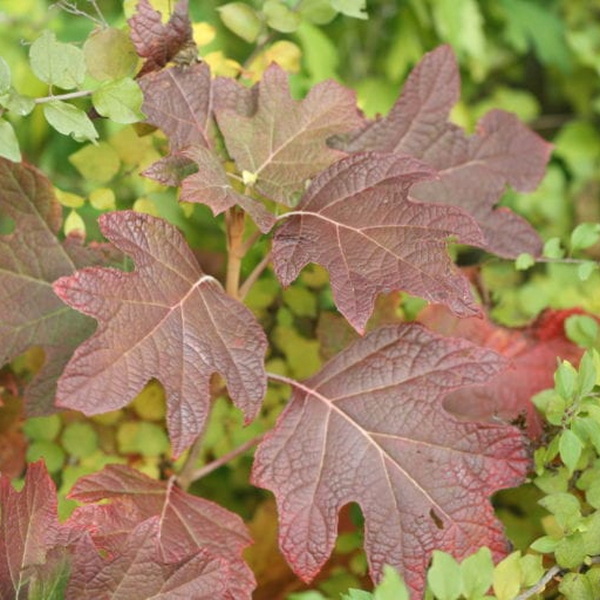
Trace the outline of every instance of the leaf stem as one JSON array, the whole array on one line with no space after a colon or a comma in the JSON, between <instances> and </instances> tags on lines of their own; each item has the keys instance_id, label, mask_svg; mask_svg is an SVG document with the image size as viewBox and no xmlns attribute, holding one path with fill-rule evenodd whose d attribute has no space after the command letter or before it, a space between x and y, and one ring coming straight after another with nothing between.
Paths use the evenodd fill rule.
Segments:
<instances>
[{"instance_id":1,"label":"leaf stem","mask_svg":"<svg viewBox=\"0 0 600 600\"><path fill-rule=\"evenodd\" d=\"M251 288L271 261L271 252L270 249L263 258L256 266L240 287L239 290L239 299L242 300L244 299Z\"/></svg>"},{"instance_id":2,"label":"leaf stem","mask_svg":"<svg viewBox=\"0 0 600 600\"><path fill-rule=\"evenodd\" d=\"M227 294L236 299L239 299L239 287L242 259L245 254L243 240L245 212L236 205L227 210L225 219L227 234L227 251L228 255L227 259L226 290Z\"/></svg>"},{"instance_id":3,"label":"leaf stem","mask_svg":"<svg viewBox=\"0 0 600 600\"><path fill-rule=\"evenodd\" d=\"M248 440L236 448L215 460L192 472L190 478L190 483L199 480L215 470L219 468L238 456L244 453L249 449L258 444L263 438L265 434L263 433Z\"/></svg>"},{"instance_id":4,"label":"leaf stem","mask_svg":"<svg viewBox=\"0 0 600 600\"><path fill-rule=\"evenodd\" d=\"M93 91L89 90L79 90L81 91L67 93L58 95L52 95L44 97L34 99L34 104L41 104L46 103L57 100L67 100L84 97L91 96Z\"/></svg>"},{"instance_id":5,"label":"leaf stem","mask_svg":"<svg viewBox=\"0 0 600 600\"><path fill-rule=\"evenodd\" d=\"M185 492L194 480L193 476L195 469L195 465L202 449L203 437L202 432L196 439L191 447L182 467L176 478L178 484Z\"/></svg>"}]
</instances>

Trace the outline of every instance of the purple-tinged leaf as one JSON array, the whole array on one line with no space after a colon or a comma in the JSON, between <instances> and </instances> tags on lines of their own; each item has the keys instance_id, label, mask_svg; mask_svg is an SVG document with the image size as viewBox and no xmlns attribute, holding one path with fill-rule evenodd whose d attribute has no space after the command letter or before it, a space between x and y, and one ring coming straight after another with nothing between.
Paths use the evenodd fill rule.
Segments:
<instances>
[{"instance_id":1,"label":"purple-tinged leaf","mask_svg":"<svg viewBox=\"0 0 600 600\"><path fill-rule=\"evenodd\" d=\"M354 94L332 80L315 85L303 101L296 101L291 96L286 72L276 65L271 65L265 72L258 86L258 101L256 111L250 116L230 110L216 107L216 118L229 152L234 159L240 172L246 171L256 177L256 188L261 194L292 207L296 202L295 195L303 190L306 181L330 165L345 154L327 146L326 142L329 137L347 132L361 125L364 121L357 110ZM252 110L248 103L243 108Z\"/></svg>"},{"instance_id":2,"label":"purple-tinged leaf","mask_svg":"<svg viewBox=\"0 0 600 600\"><path fill-rule=\"evenodd\" d=\"M148 74L138 81L144 94L143 112L147 117L147 122L161 129L169 140L171 154L192 146L211 147L210 134L212 123L213 97L210 71L206 63L198 63L185 68L175 67Z\"/></svg>"},{"instance_id":3,"label":"purple-tinged leaf","mask_svg":"<svg viewBox=\"0 0 600 600\"><path fill-rule=\"evenodd\" d=\"M289 404L257 450L253 472L253 483L273 491L277 500L280 524L280 548L296 573L309 582L319 571L334 547L339 509L351 502L359 503L365 518L365 546L372 576L379 581L385 563L400 569L415 598L422 598L427 564L434 549L446 550L460 560L484 544L500 557L509 547L488 498L497 490L521 483L530 463L524 440L516 427L460 422L442 409L442 399L452 390L486 381L504 368L506 362L494 352L457 339L442 338L415 324L383 327L368 334L331 360L318 374L297 385Z\"/></svg>"},{"instance_id":4,"label":"purple-tinged leaf","mask_svg":"<svg viewBox=\"0 0 600 600\"><path fill-rule=\"evenodd\" d=\"M314 180L296 210L283 216L284 223L275 234L273 248L275 272L283 285L289 285L307 263L316 262L329 270L335 303L357 331L362 332L371 313L377 293L399 290L422 296L433 302L444 303L460 316L478 314L478 309L471 297L468 281L455 270L446 251L446 243L449 236L455 236L463 243L477 244L482 241L480 230L472 218L457 207L416 203L407 199L410 185L434 177L434 171L422 162L405 156L366 153L349 156L333 165Z\"/></svg>"},{"instance_id":5,"label":"purple-tinged leaf","mask_svg":"<svg viewBox=\"0 0 600 600\"><path fill-rule=\"evenodd\" d=\"M0 474L0 598L15 598L20 590L25 589L28 578L28 570L36 565L41 565L45 562L47 552L55 545L60 533L61 526L57 518L56 489L42 461L29 464L23 489L19 492L14 489L9 478Z\"/></svg>"},{"instance_id":6,"label":"purple-tinged leaf","mask_svg":"<svg viewBox=\"0 0 600 600\"><path fill-rule=\"evenodd\" d=\"M225 376L231 397L249 421L258 414L266 385L263 361L267 344L265 335L250 311L240 303L226 295L217 281L203 273L181 234L171 225L160 219L130 211L101 215L99 222L103 234L118 248L133 258L136 268L132 274L113 269L89 268L60 279L54 285L55 292L70 306L95 318L98 322L97 332L77 349L58 383L57 405L76 409L90 415L120 408L129 402L151 378L160 379L167 393L168 410L167 423L175 454L180 454L199 434L205 421L210 403L209 381L212 374L218 372Z\"/></svg>"},{"instance_id":7,"label":"purple-tinged leaf","mask_svg":"<svg viewBox=\"0 0 600 600\"><path fill-rule=\"evenodd\" d=\"M253 574L241 558L242 549L250 543L251 539L242 521L238 516L211 502L186 493L172 483L158 482L130 468L119 465L109 465L103 471L80 479L69 494L70 498L89 503L109 499L109 504L83 506L76 510L69 521L71 525L92 527L94 531L94 541L100 547L114 553L124 546L130 532L142 522L155 517L159 518L155 547L159 558L166 564L175 564L188 559L200 552L219 559L227 566L230 576L227 589L235 592L231 599L247 597L254 584Z\"/></svg>"},{"instance_id":8,"label":"purple-tinged leaf","mask_svg":"<svg viewBox=\"0 0 600 600\"><path fill-rule=\"evenodd\" d=\"M78 238L70 237L62 244L57 237L61 222L61 208L55 197L50 182L35 168L0 158L0 216L9 219L14 227L11 232L0 236L0 304L2 311L0 322L0 367L33 346L41 346L45 353L45 364L25 391L26 412L30 415L45 415L53 412L57 380L76 347L95 330L93 321L64 305L53 291L52 284L58 277L72 274L78 267L109 262L110 257L101 246L84 248Z\"/></svg>"},{"instance_id":9,"label":"purple-tinged leaf","mask_svg":"<svg viewBox=\"0 0 600 600\"><path fill-rule=\"evenodd\" d=\"M179 0L175 6L172 14L167 24L162 24L161 13L153 8L148 0L140 0L137 5L137 11L128 21L131 31L131 39L139 56L146 60L138 76L161 69L169 62L174 59L179 52L193 43L193 32L191 22L188 15L188 0Z\"/></svg>"},{"instance_id":10,"label":"purple-tinged leaf","mask_svg":"<svg viewBox=\"0 0 600 600\"><path fill-rule=\"evenodd\" d=\"M235 191L230 182L222 164L216 156L207 149L200 146L196 146L184 152L185 156L192 160L198 167L197 172L183 180L180 199L182 201L203 203L210 207L215 215L222 213L232 206L237 205L244 209L252 218L262 232L267 233L273 226L275 222L275 216L266 209L261 203Z\"/></svg>"},{"instance_id":11,"label":"purple-tinged leaf","mask_svg":"<svg viewBox=\"0 0 600 600\"><path fill-rule=\"evenodd\" d=\"M442 46L425 56L408 78L402 94L387 116L374 121L344 141L339 139L332 145L350 152L374 151L406 154L422 160L436 169L440 177L436 180L419 183L411 191L411 198L421 201L455 205L463 208L476 219L485 235L485 242L477 245L502 256L515 257L524 251L538 256L541 251L541 242L537 233L526 221L506 208L495 208L507 184L520 191L531 191L538 185L544 173L551 146L519 121L514 115L498 110L493 110L482 118L474 135L469 137L457 126L448 121L449 112L459 97L459 72L453 52L449 46Z\"/></svg>"}]
</instances>

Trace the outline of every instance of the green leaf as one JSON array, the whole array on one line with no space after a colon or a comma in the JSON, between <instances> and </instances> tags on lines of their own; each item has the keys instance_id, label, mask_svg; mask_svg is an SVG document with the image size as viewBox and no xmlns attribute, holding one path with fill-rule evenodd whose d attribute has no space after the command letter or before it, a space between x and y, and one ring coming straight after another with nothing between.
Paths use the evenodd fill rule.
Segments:
<instances>
[{"instance_id":1,"label":"green leaf","mask_svg":"<svg viewBox=\"0 0 600 600\"><path fill-rule=\"evenodd\" d=\"M544 554L553 553L559 541L560 540L555 539L550 536L542 536L533 542L530 546L531 549Z\"/></svg>"},{"instance_id":2,"label":"green leaf","mask_svg":"<svg viewBox=\"0 0 600 600\"><path fill-rule=\"evenodd\" d=\"M349 589L348 593L341 595L341 600L373 600L374 596L369 592L359 590L355 589ZM298 595L288 596L288 600L296 600L295 596L298 596L297 600L313 600L313 598L309 597L305 598ZM314 600L322 599L323 600L327 600L324 596L314 597Z\"/></svg>"},{"instance_id":3,"label":"green leaf","mask_svg":"<svg viewBox=\"0 0 600 600\"><path fill-rule=\"evenodd\" d=\"M11 86L11 74L10 67L2 57L0 57L0 95L4 94L8 92Z\"/></svg>"},{"instance_id":4,"label":"green leaf","mask_svg":"<svg viewBox=\"0 0 600 600\"><path fill-rule=\"evenodd\" d=\"M594 261L586 261L578 265L578 271L577 269L578 276L581 281L587 281L595 270L598 268L598 264Z\"/></svg>"},{"instance_id":5,"label":"green leaf","mask_svg":"<svg viewBox=\"0 0 600 600\"><path fill-rule=\"evenodd\" d=\"M541 579L544 574L543 559L542 555L525 554L527 555L522 556L520 561L522 574L521 581L522 586L527 587L533 586L535 584Z\"/></svg>"},{"instance_id":6,"label":"green leaf","mask_svg":"<svg viewBox=\"0 0 600 600\"><path fill-rule=\"evenodd\" d=\"M576 532L560 540L556 546L555 553L556 562L562 567L571 569L576 568L582 565L586 557L586 552L582 532Z\"/></svg>"},{"instance_id":7,"label":"green leaf","mask_svg":"<svg viewBox=\"0 0 600 600\"><path fill-rule=\"evenodd\" d=\"M120 453L127 454L139 454L150 457L159 456L169 450L169 441L166 435L164 428L154 423L142 422L126 422L120 425L117 434L117 440Z\"/></svg>"},{"instance_id":8,"label":"green leaf","mask_svg":"<svg viewBox=\"0 0 600 600\"><path fill-rule=\"evenodd\" d=\"M580 395L584 396L590 393L595 386L597 378L597 373L593 353L589 351L585 353L580 361L579 368L578 387L578 391ZM598 324L594 319L591 319L595 325L597 331Z\"/></svg>"},{"instance_id":9,"label":"green leaf","mask_svg":"<svg viewBox=\"0 0 600 600\"><path fill-rule=\"evenodd\" d=\"M588 248L598 242L600 238L600 224L596 223L586 222L578 225L572 232L570 238L570 247L572 252L574 252Z\"/></svg>"},{"instance_id":10,"label":"green leaf","mask_svg":"<svg viewBox=\"0 0 600 600\"><path fill-rule=\"evenodd\" d=\"M268 26L282 33L291 33L296 31L301 23L301 16L297 12L293 11L280 0L267 0L263 6L262 11L265 16Z\"/></svg>"},{"instance_id":11,"label":"green leaf","mask_svg":"<svg viewBox=\"0 0 600 600\"><path fill-rule=\"evenodd\" d=\"M544 245L543 250L543 256L548 258L557 259L562 259L565 255L565 251L561 245L561 241L559 237L554 237L547 240Z\"/></svg>"},{"instance_id":12,"label":"green leaf","mask_svg":"<svg viewBox=\"0 0 600 600\"><path fill-rule=\"evenodd\" d=\"M526 270L535 264L535 259L531 254L527 253L522 253L515 259L515 268L518 270Z\"/></svg>"},{"instance_id":13,"label":"green leaf","mask_svg":"<svg viewBox=\"0 0 600 600\"><path fill-rule=\"evenodd\" d=\"M562 529L566 531L572 531L580 522L582 517L581 513L579 500L574 495L567 493L557 493L546 496L539 500L539 504L555 516L557 522Z\"/></svg>"},{"instance_id":14,"label":"green leaf","mask_svg":"<svg viewBox=\"0 0 600 600\"><path fill-rule=\"evenodd\" d=\"M25 420L22 427L24 434L31 440L38 440L53 441L58 434L62 426L60 417L57 414L46 417L31 417Z\"/></svg>"},{"instance_id":15,"label":"green leaf","mask_svg":"<svg viewBox=\"0 0 600 600\"><path fill-rule=\"evenodd\" d=\"M65 453L61 446L54 442L42 440L40 441L35 441L28 446L26 457L28 462L34 462L40 459L43 459L49 472L56 473L62 469L65 459Z\"/></svg>"},{"instance_id":16,"label":"green leaf","mask_svg":"<svg viewBox=\"0 0 600 600\"><path fill-rule=\"evenodd\" d=\"M0 96L0 106L11 112L20 116L25 116L32 112L35 107L35 101L31 98L17 93L14 89L10 89L6 94Z\"/></svg>"},{"instance_id":17,"label":"green leaf","mask_svg":"<svg viewBox=\"0 0 600 600\"><path fill-rule=\"evenodd\" d=\"M449 554L435 550L432 555L432 562L427 575L427 581L431 590L439 600L455 600L460 596L461 590L461 570L459 565L455 559Z\"/></svg>"},{"instance_id":18,"label":"green leaf","mask_svg":"<svg viewBox=\"0 0 600 600\"><path fill-rule=\"evenodd\" d=\"M254 9L247 4L240 2L232 2L219 7L217 9L223 23L228 29L248 43L253 43L257 38L260 33L262 26L260 18Z\"/></svg>"},{"instance_id":19,"label":"green leaf","mask_svg":"<svg viewBox=\"0 0 600 600\"><path fill-rule=\"evenodd\" d=\"M4 119L0 119L0 156L8 159L14 162L21 162L21 155L18 140L14 131L12 124Z\"/></svg>"},{"instance_id":20,"label":"green leaf","mask_svg":"<svg viewBox=\"0 0 600 600\"><path fill-rule=\"evenodd\" d=\"M69 160L81 174L85 178L93 182L104 184L111 180L119 171L121 164L119 156L113 147L105 142L100 142L95 145L89 144L69 156Z\"/></svg>"},{"instance_id":21,"label":"green leaf","mask_svg":"<svg viewBox=\"0 0 600 600\"><path fill-rule=\"evenodd\" d=\"M560 434L559 449L560 457L571 474L575 471L583 449L583 443L575 433L571 430L567 429Z\"/></svg>"},{"instance_id":22,"label":"green leaf","mask_svg":"<svg viewBox=\"0 0 600 600\"><path fill-rule=\"evenodd\" d=\"M316 25L325 25L335 18L337 12L331 5L331 0L302 0L298 9L304 20Z\"/></svg>"},{"instance_id":23,"label":"green leaf","mask_svg":"<svg viewBox=\"0 0 600 600\"><path fill-rule=\"evenodd\" d=\"M494 565L491 553L488 547L482 547L477 552L463 560L460 566L462 587L462 595L469 600L473 598L479 598L484 595L491 586L493 581L493 577Z\"/></svg>"},{"instance_id":24,"label":"green leaf","mask_svg":"<svg viewBox=\"0 0 600 600\"><path fill-rule=\"evenodd\" d=\"M331 0L331 5L333 9L347 16L365 20L368 19L368 15L366 11L366 0Z\"/></svg>"},{"instance_id":25,"label":"green leaf","mask_svg":"<svg viewBox=\"0 0 600 600\"><path fill-rule=\"evenodd\" d=\"M559 585L559 591L568 600L597 600L597 593L598 587L591 580L587 573L566 573Z\"/></svg>"},{"instance_id":26,"label":"green leaf","mask_svg":"<svg viewBox=\"0 0 600 600\"><path fill-rule=\"evenodd\" d=\"M138 56L128 34L124 31L111 27L107 27L92 32L83 46L83 51L87 68L89 75L98 81L111 80L116 80L128 77L134 74L138 61Z\"/></svg>"},{"instance_id":27,"label":"green leaf","mask_svg":"<svg viewBox=\"0 0 600 600\"><path fill-rule=\"evenodd\" d=\"M574 397L577 387L577 383L578 375L576 369L567 361L562 361L555 373L554 378L557 392L566 400L570 400Z\"/></svg>"},{"instance_id":28,"label":"green leaf","mask_svg":"<svg viewBox=\"0 0 600 600\"><path fill-rule=\"evenodd\" d=\"M131 78L125 78L120 80L107 82L99 87L92 95L92 101L98 113L118 123L127 124L138 122L144 119L144 115L141 111L141 107L143 102L143 94L141 89L137 83Z\"/></svg>"},{"instance_id":29,"label":"green leaf","mask_svg":"<svg viewBox=\"0 0 600 600\"><path fill-rule=\"evenodd\" d=\"M375 600L409 600L409 595L403 579L396 569L388 565L384 565L383 570L383 578L374 591L372 598ZM358 597L356 600L360 600Z\"/></svg>"},{"instance_id":30,"label":"green leaf","mask_svg":"<svg viewBox=\"0 0 600 600\"><path fill-rule=\"evenodd\" d=\"M83 52L72 44L68 44L57 41L54 33L45 29L41 36L37 38L31 46L29 54L31 67L36 76L45 83L64 89L71 89L79 87L83 83L86 72L86 67Z\"/></svg>"},{"instance_id":31,"label":"green leaf","mask_svg":"<svg viewBox=\"0 0 600 600\"><path fill-rule=\"evenodd\" d=\"M495 567L493 575L493 588L498 600L512 600L519 592L521 585L520 583L522 574L520 559L520 551L515 551L504 559Z\"/></svg>"},{"instance_id":32,"label":"green leaf","mask_svg":"<svg viewBox=\"0 0 600 600\"><path fill-rule=\"evenodd\" d=\"M98 448L99 442L98 435L91 424L87 422L80 421L71 423L66 426L62 434L61 439L63 447L69 454L77 458L82 458L92 455Z\"/></svg>"},{"instance_id":33,"label":"green leaf","mask_svg":"<svg viewBox=\"0 0 600 600\"><path fill-rule=\"evenodd\" d=\"M76 141L84 141L86 140L95 141L99 136L92 122L85 112L65 102L54 100L43 105L44 114L49 124L59 132L65 135L71 135Z\"/></svg>"},{"instance_id":34,"label":"green leaf","mask_svg":"<svg viewBox=\"0 0 600 600\"><path fill-rule=\"evenodd\" d=\"M564 326L567 337L572 341L582 347L587 348L592 348L595 344L600 331L600 327L596 319L588 315L570 315L565 321Z\"/></svg>"}]
</instances>

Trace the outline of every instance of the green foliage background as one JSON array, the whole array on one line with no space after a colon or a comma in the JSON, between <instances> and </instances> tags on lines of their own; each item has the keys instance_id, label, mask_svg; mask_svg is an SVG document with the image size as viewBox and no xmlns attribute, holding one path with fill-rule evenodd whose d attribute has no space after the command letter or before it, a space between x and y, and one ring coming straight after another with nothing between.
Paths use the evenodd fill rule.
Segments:
<instances>
[{"instance_id":1,"label":"green foliage background","mask_svg":"<svg viewBox=\"0 0 600 600\"><path fill-rule=\"evenodd\" d=\"M291 26L275 21L264 40L263 56L283 39L295 45L272 51L292 73L293 91L300 96L318 81L332 77L356 90L362 109L370 116L388 111L408 73L424 53L443 43L450 43L458 55L463 81L462 99L453 112L453 120L472 131L485 111L496 107L514 112L556 147L545 179L537 191L526 196L507 191L503 202L525 216L546 239L574 251L571 233L579 222L600 222L600 0L367 0L367 19L340 14L331 20L300 18ZM139 139L131 127L104 120L95 122L100 134L100 144L82 144L51 129L38 106L27 118L8 112L5 116L14 127L25 159L41 168L58 187L68 229L85 227L87 239L97 239L96 217L108 208L133 208L165 217L183 229L206 269L217 274L222 268L223 224L202 207L183 207L177 202L176 191L139 176L140 169L158 159L166 141L157 134ZM28 441L27 460L45 457L63 495L77 478L113 461L127 462L155 476L169 475L168 442L164 430L164 397L159 384L153 383L127 409L87 420L74 413L27 421L22 429ZM305 270L297 286L283 292L268 273L253 288L247 300L269 333L275 347L268 359L268 370L302 378L312 374L335 348L319 349L319 323L333 306L323 273L317 268ZM491 294L492 316L503 324L517 326L528 322L546 307L567 308L578 306L600 315L600 274L595 268L583 282L574 264L540 264L518 271L512 263L496 259L485 262L482 277ZM27 58L29 45L48 28L60 41L82 43L94 28L94 22L43 0L3 0L0 10L0 55L10 67L13 86L19 93L37 98L48 96L48 88L33 75ZM194 484L192 491L222 503L262 527L260 518L268 519L264 493L247 485L251 458L243 455ZM260 420L243 430L239 413L226 402L216 401L200 460L210 462L271 427L287 395L287 389L271 388ZM295 600L316 600L365 585L365 561L358 549L361 535L351 526L361 518L351 511L345 516L349 530L340 537L337 554L315 591L289 596ZM220 51L225 58L245 64L255 48L223 25L216 0L189 0L193 22L212 25L215 37L200 49L201 56ZM522 545L539 535L529 488L509 500L521 505L526 519L514 523L514 512L504 511L511 532L533 529ZM99 0L98 7L110 25L123 28L135 4L127 0ZM17 374L35 370L37 354L29 353L11 365ZM361 1L336 2L350 14L360 15ZM260 244L243 267L249 271L264 255ZM332 5L326 1L282 2L285 7ZM272 550L268 548L250 559L258 571ZM577 255L596 260L600 257L600 246L596 245ZM91 2L81 0L70 5L95 16ZM299 582L281 574L284 590L300 589ZM73 103L87 111L90 100L83 98ZM67 515L72 506L61 499L62 516ZM261 12L265 4L258 0L247 5ZM6 400L5 414L19 402ZM463 252L459 259L467 265L472 257ZM169 7L166 0L154 3L158 9ZM272 588L271 598L286 596ZM385 320L386 305L378 310ZM403 308L410 315L410 301Z\"/></svg>"}]
</instances>

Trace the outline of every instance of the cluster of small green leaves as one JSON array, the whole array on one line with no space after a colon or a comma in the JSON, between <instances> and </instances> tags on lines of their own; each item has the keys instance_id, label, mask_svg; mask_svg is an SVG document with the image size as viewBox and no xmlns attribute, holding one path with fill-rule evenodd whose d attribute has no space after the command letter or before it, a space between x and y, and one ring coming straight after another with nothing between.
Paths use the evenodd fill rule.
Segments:
<instances>
[{"instance_id":1,"label":"cluster of small green leaves","mask_svg":"<svg viewBox=\"0 0 600 600\"><path fill-rule=\"evenodd\" d=\"M266 0L258 10L243 2L231 2L223 5L218 8L222 22L228 29L248 43L255 43L264 35L269 28L281 33L292 33L297 31L303 21L317 25L329 24L339 13L361 19L367 19L366 6L366 0L299 0L291 4L282 0Z\"/></svg>"},{"instance_id":2,"label":"cluster of small green leaves","mask_svg":"<svg viewBox=\"0 0 600 600\"><path fill-rule=\"evenodd\" d=\"M78 141L91 141L95 143L99 135L93 122L86 110L72 102L89 95L96 113L117 123L127 124L140 121L143 117L140 110L143 100L142 92L133 77L138 64L138 58L127 33L99 21L98 25L89 35L80 49L76 44L60 42L52 31L45 30L29 47L29 65L36 78L48 85L48 96L35 98L22 94L13 87L10 66L0 57L0 155L14 161L19 161L21 157L18 140L11 121L15 118L26 116L33 112L37 105L41 105L44 117L51 126L61 134L71 136Z\"/></svg>"}]
</instances>

